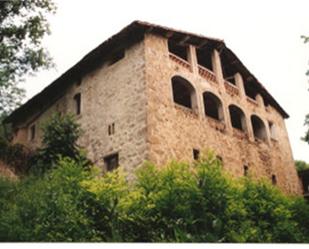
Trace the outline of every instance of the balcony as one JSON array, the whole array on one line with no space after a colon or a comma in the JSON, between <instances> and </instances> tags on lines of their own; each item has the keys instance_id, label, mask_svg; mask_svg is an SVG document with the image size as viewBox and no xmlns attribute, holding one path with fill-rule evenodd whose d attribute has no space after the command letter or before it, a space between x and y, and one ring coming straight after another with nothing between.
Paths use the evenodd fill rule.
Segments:
<instances>
[{"instance_id":1,"label":"balcony","mask_svg":"<svg viewBox=\"0 0 309 249\"><path fill-rule=\"evenodd\" d=\"M189 70L190 71L192 71L190 63L183 59L172 53L169 53L169 58L176 63L181 66Z\"/></svg>"},{"instance_id":2,"label":"balcony","mask_svg":"<svg viewBox=\"0 0 309 249\"><path fill-rule=\"evenodd\" d=\"M249 105L252 105L254 107L258 107L258 102L255 100L247 96L247 102L251 104Z\"/></svg>"},{"instance_id":3,"label":"balcony","mask_svg":"<svg viewBox=\"0 0 309 249\"><path fill-rule=\"evenodd\" d=\"M207 80L208 80L212 83L213 83L217 84L216 77L214 73L206 68L200 65L198 65L198 69L199 75L206 79Z\"/></svg>"},{"instance_id":4,"label":"balcony","mask_svg":"<svg viewBox=\"0 0 309 249\"><path fill-rule=\"evenodd\" d=\"M239 96L239 91L238 87L227 81L224 81L224 85L227 93L233 97L234 96Z\"/></svg>"}]
</instances>

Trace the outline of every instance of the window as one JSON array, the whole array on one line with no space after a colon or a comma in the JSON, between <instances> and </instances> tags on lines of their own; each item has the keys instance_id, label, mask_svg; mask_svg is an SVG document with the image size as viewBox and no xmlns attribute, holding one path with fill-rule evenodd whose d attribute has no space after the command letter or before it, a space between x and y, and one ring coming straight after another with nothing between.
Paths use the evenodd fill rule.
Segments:
<instances>
[{"instance_id":1,"label":"window","mask_svg":"<svg viewBox=\"0 0 309 249\"><path fill-rule=\"evenodd\" d=\"M203 93L204 107L205 111L205 115L213 118L214 119L221 121L223 120L223 112L221 100L216 96L213 94L209 92L205 92Z\"/></svg>"},{"instance_id":2,"label":"window","mask_svg":"<svg viewBox=\"0 0 309 249\"><path fill-rule=\"evenodd\" d=\"M200 151L197 149L193 149L193 158L194 160L198 160L200 156Z\"/></svg>"},{"instance_id":3,"label":"window","mask_svg":"<svg viewBox=\"0 0 309 249\"><path fill-rule=\"evenodd\" d=\"M34 140L36 135L36 129L35 125L32 125L30 128L30 140Z\"/></svg>"},{"instance_id":4,"label":"window","mask_svg":"<svg viewBox=\"0 0 309 249\"><path fill-rule=\"evenodd\" d=\"M244 165L243 168L244 172L244 176L248 176L249 167L246 165Z\"/></svg>"},{"instance_id":5,"label":"window","mask_svg":"<svg viewBox=\"0 0 309 249\"><path fill-rule=\"evenodd\" d=\"M264 123L258 116L254 115L251 116L251 121L254 135L256 139L261 139L259 140L267 141L267 136L265 127Z\"/></svg>"},{"instance_id":6,"label":"window","mask_svg":"<svg viewBox=\"0 0 309 249\"><path fill-rule=\"evenodd\" d=\"M245 132L246 130L246 123L245 116L242 110L238 107L234 105L230 105L229 107L229 111L231 120L232 127L233 127L240 130Z\"/></svg>"},{"instance_id":7,"label":"window","mask_svg":"<svg viewBox=\"0 0 309 249\"><path fill-rule=\"evenodd\" d=\"M178 104L186 107L192 109L195 101L195 91L193 87L188 81L183 78L179 76L174 76L172 79L172 86L173 96L174 102Z\"/></svg>"},{"instance_id":8,"label":"window","mask_svg":"<svg viewBox=\"0 0 309 249\"><path fill-rule=\"evenodd\" d=\"M113 122L112 124L108 126L108 135L113 135L115 132L115 125Z\"/></svg>"},{"instance_id":9,"label":"window","mask_svg":"<svg viewBox=\"0 0 309 249\"><path fill-rule=\"evenodd\" d=\"M81 95L82 94L78 93L74 96L75 106L75 112L78 116L81 112Z\"/></svg>"},{"instance_id":10,"label":"window","mask_svg":"<svg viewBox=\"0 0 309 249\"><path fill-rule=\"evenodd\" d=\"M108 171L112 171L118 167L119 165L119 157L118 153L114 154L108 156L104 158L104 163L107 170Z\"/></svg>"},{"instance_id":11,"label":"window","mask_svg":"<svg viewBox=\"0 0 309 249\"><path fill-rule=\"evenodd\" d=\"M276 175L272 175L272 184L274 185L278 184L277 183Z\"/></svg>"},{"instance_id":12,"label":"window","mask_svg":"<svg viewBox=\"0 0 309 249\"><path fill-rule=\"evenodd\" d=\"M125 50L123 49L121 50L120 50L116 52L113 53L110 57L108 62L108 66L112 65L119 61L125 57Z\"/></svg>"},{"instance_id":13,"label":"window","mask_svg":"<svg viewBox=\"0 0 309 249\"><path fill-rule=\"evenodd\" d=\"M168 42L168 49L170 53L172 53L186 61L188 60L188 47L183 45L177 44L177 43L170 40Z\"/></svg>"}]
</instances>

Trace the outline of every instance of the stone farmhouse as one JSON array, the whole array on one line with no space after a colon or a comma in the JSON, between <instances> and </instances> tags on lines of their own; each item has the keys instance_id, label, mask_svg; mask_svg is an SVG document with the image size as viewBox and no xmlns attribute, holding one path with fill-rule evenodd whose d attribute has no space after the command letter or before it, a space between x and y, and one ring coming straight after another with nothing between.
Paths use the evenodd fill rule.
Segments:
<instances>
[{"instance_id":1,"label":"stone farmhouse","mask_svg":"<svg viewBox=\"0 0 309 249\"><path fill-rule=\"evenodd\" d=\"M79 142L86 150L90 159L105 170L111 170L121 164L129 174L146 160L162 165L173 159L191 161L196 160L201 152L212 149L223 164L224 169L237 177L249 174L254 176L267 178L288 194L301 194L300 183L296 172L284 119L290 117L253 74L246 68L235 54L225 45L224 41L139 21L135 21L93 50L42 91L16 110L6 119L6 123L11 123L14 129L13 143L21 143L31 148L39 147L42 135L39 127L53 112L68 113L75 113L84 133Z\"/></svg>"}]
</instances>

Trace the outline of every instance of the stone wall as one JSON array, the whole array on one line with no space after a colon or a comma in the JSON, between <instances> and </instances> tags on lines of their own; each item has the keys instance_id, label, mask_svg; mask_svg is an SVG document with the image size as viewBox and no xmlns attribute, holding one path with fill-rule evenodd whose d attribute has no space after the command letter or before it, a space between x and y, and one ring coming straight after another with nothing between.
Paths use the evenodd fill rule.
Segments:
<instances>
[{"instance_id":1,"label":"stone wall","mask_svg":"<svg viewBox=\"0 0 309 249\"><path fill-rule=\"evenodd\" d=\"M189 161L193 160L193 148L202 151L212 150L223 159L224 168L235 176L243 176L244 171L243 166L248 165L249 173L255 177L264 177L271 179L272 175L276 175L278 186L287 193L301 193L299 182L294 165L290 146L284 121L280 114L273 108L269 106L265 108L260 98L250 102L241 94L242 88L238 95L233 95L225 86L223 81L215 83L207 80L198 73L197 64L193 51L191 55L191 68L176 62L168 54L167 39L149 34L145 37L146 57L147 107L147 123L148 131L147 142L149 160L161 165L173 159ZM189 81L196 90L197 102L198 106L193 110L175 104L173 100L171 78L176 75L181 76ZM224 122L222 123L205 116L202 95L204 91L210 91L220 98L223 104ZM250 119L251 114L256 114L266 123L271 120L276 126L276 139L270 139L270 132L267 124L266 127L268 138L266 142L255 140L253 134ZM228 108L229 104L234 104L242 108L245 114L248 132L244 133L232 128Z\"/></svg>"},{"instance_id":2,"label":"stone wall","mask_svg":"<svg viewBox=\"0 0 309 249\"><path fill-rule=\"evenodd\" d=\"M270 179L272 175L276 175L278 186L287 193L302 193L294 165L290 146L284 121L282 117L275 109L270 106L265 107L261 96L249 101L245 95L240 75L237 81L237 87L231 86L220 77L220 66L219 53L215 51L213 56L215 75L210 75L206 72L202 73L198 67L194 47L190 46L190 53L189 64L180 62L168 54L167 39L147 33L143 41L127 49L124 58L112 65L104 64L82 77L80 85L77 81L67 91L62 93L60 98L52 106L24 122L15 136L15 142L21 142L31 147L39 147L42 134L38 127L55 111L64 113L75 112L74 99L75 94L81 93L81 113L77 118L85 132L79 142L86 150L89 158L95 163L104 168L104 157L114 153L119 153L119 161L129 174L145 160L149 160L159 165L163 165L172 159L193 161L193 149L197 149L202 152L211 149L223 159L224 168L236 177L243 175L244 165L248 166L250 174L256 177L265 177ZM171 78L176 75L180 76L190 81L196 92L196 99L193 109L185 108L174 103L171 83ZM223 105L224 123L205 116L202 93L208 91L219 97ZM228 109L229 104L234 104L242 108L246 117L247 133L232 128ZM266 126L267 141L259 141L254 138L250 118L251 114L257 114L263 121ZM276 139L271 139L268 121L274 122L276 128ZM37 128L37 137L31 141L29 134L30 127L35 124ZM108 126L114 124L116 134L108 135Z\"/></svg>"},{"instance_id":3,"label":"stone wall","mask_svg":"<svg viewBox=\"0 0 309 249\"><path fill-rule=\"evenodd\" d=\"M114 153L119 153L119 163L129 172L144 161L146 152L146 113L145 74L144 43L140 42L126 50L124 58L111 65L105 63L83 77L80 82L74 83L63 95L59 100L42 113L30 118L24 123L15 136L14 142L20 142L32 148L40 146L42 136L42 132L39 128L52 113L57 111L64 113L75 113L74 95L81 92L81 114L76 117L84 132L80 139L79 143L87 152L89 158L98 165L104 167L104 157ZM30 138L30 128L34 123L36 126L36 137L32 141ZM108 126L114 124L115 133L112 135L108 135Z\"/></svg>"}]
</instances>

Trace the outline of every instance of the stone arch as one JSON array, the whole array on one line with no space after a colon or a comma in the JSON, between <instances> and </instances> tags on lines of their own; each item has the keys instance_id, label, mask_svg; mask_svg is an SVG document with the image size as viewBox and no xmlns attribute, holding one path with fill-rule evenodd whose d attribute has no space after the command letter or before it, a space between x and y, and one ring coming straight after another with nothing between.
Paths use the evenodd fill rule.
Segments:
<instances>
[{"instance_id":1,"label":"stone arch","mask_svg":"<svg viewBox=\"0 0 309 249\"><path fill-rule=\"evenodd\" d=\"M207 91L203 93L203 98L205 115L212 118L216 119L220 121L224 121L224 118L222 101L214 94L211 92Z\"/></svg>"},{"instance_id":2,"label":"stone arch","mask_svg":"<svg viewBox=\"0 0 309 249\"><path fill-rule=\"evenodd\" d=\"M260 118L256 115L251 115L251 121L253 132L255 138L258 139L265 141L267 141L267 134L265 125L261 118Z\"/></svg>"},{"instance_id":3,"label":"stone arch","mask_svg":"<svg viewBox=\"0 0 309 249\"><path fill-rule=\"evenodd\" d=\"M241 108L233 104L232 104L228 106L231 122L232 127L240 130L244 132L247 132L246 119L245 115Z\"/></svg>"},{"instance_id":4,"label":"stone arch","mask_svg":"<svg viewBox=\"0 0 309 249\"><path fill-rule=\"evenodd\" d=\"M195 107L197 102L196 97L196 93L195 89L191 83L187 80L180 76L173 76L171 80L172 86L173 98L174 102L178 104L186 107L192 109Z\"/></svg>"}]
</instances>

